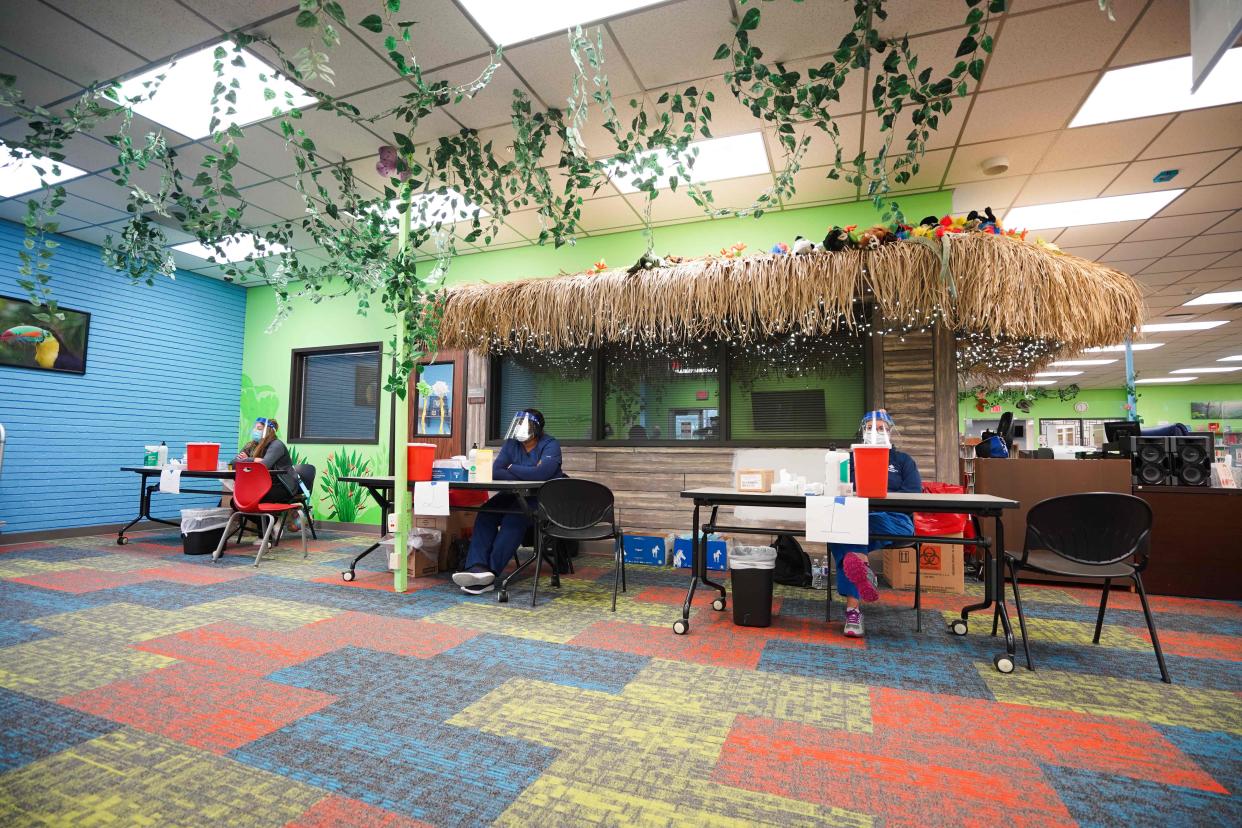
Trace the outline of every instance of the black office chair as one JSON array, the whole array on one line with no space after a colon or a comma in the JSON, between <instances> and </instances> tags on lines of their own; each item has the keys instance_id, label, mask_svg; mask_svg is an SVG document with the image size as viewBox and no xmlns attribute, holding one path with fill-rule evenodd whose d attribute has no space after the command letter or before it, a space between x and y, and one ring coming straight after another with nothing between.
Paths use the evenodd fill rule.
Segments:
<instances>
[{"instance_id":1,"label":"black office chair","mask_svg":"<svg viewBox=\"0 0 1242 828\"><path fill-rule=\"evenodd\" d=\"M315 466L307 463L294 465L292 469L305 486L307 491L313 495L317 471ZM317 536L312 513L313 506L311 496L303 495L299 491L294 494L301 496L302 510L312 537L317 540Z\"/></svg>"},{"instance_id":2,"label":"black office chair","mask_svg":"<svg viewBox=\"0 0 1242 828\"><path fill-rule=\"evenodd\" d=\"M606 540L614 540L614 588L612 611L615 612L618 590L626 591L621 529L617 526L614 507L614 495L608 487L590 480L563 478L549 481L540 488L538 495L539 505L537 517L540 523L540 536L544 542ZM543 557L541 553L536 559L536 566L532 595L532 607L536 604L538 583Z\"/></svg>"},{"instance_id":3,"label":"black office chair","mask_svg":"<svg viewBox=\"0 0 1242 828\"><path fill-rule=\"evenodd\" d=\"M1025 544L1021 555L1005 552L1005 563L1009 568L1028 667L1032 669L1024 615L1018 585L1018 573L1023 570L1055 575L1103 580L1103 585L1093 643L1099 643L1111 581L1120 578L1132 578L1139 595L1163 682L1171 683L1140 574L1147 565L1152 517L1150 506L1140 498L1120 493L1096 492L1058 496L1038 502L1028 513Z\"/></svg>"},{"instance_id":4,"label":"black office chair","mask_svg":"<svg viewBox=\"0 0 1242 828\"><path fill-rule=\"evenodd\" d=\"M1041 447L1035 450L1034 455L1034 459L1055 459L1055 454L1051 448L1047 447Z\"/></svg>"}]
</instances>

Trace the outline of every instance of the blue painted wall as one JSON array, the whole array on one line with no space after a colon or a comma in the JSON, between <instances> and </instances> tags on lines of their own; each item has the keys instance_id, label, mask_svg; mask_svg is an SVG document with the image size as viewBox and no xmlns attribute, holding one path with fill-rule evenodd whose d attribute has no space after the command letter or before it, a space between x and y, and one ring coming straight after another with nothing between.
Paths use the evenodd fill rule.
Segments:
<instances>
[{"instance_id":1,"label":"blue painted wall","mask_svg":"<svg viewBox=\"0 0 1242 828\"><path fill-rule=\"evenodd\" d=\"M187 441L215 441L226 451L236 447L246 294L242 287L182 272L175 281L160 279L154 287L129 285L126 277L103 266L98 247L64 236L52 262L53 288L58 301L66 307L91 313L86 374L72 375L0 366L0 420L7 428L8 440L0 476L0 516L6 533L127 522L137 513L137 475L119 472L121 465L141 465L144 444L168 441L171 456L182 456ZM22 227L0 220L0 294L18 297L25 295L17 284ZM154 495L154 514L174 517L180 509L212 505L214 497Z\"/></svg>"}]
</instances>

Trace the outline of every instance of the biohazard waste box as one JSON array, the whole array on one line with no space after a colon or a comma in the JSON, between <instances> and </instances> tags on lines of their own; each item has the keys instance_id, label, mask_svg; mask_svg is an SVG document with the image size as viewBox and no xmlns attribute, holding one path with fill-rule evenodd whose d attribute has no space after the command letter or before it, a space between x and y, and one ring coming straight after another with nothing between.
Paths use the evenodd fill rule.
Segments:
<instances>
[{"instance_id":1,"label":"biohazard waste box","mask_svg":"<svg viewBox=\"0 0 1242 828\"><path fill-rule=\"evenodd\" d=\"M921 545L921 586L923 590L959 594L964 594L964 547L960 544L925 543ZM884 579L895 589L915 589L915 549L911 547L884 548L882 564ZM959 531L954 537L963 536Z\"/></svg>"}]
</instances>

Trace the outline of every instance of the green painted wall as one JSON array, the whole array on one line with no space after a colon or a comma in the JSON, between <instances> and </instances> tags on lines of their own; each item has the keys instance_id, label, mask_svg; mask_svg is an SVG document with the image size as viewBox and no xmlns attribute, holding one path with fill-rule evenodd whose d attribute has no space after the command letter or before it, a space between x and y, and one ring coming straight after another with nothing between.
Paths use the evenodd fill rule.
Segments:
<instances>
[{"instance_id":1,"label":"green painted wall","mask_svg":"<svg viewBox=\"0 0 1242 828\"><path fill-rule=\"evenodd\" d=\"M377 308L366 317L357 315L357 301L351 297L326 298L317 304L295 299L290 317L272 333L266 332L276 312L274 292L268 287L248 289L242 381L242 401L238 427L239 445L254 416L275 416L284 426L289 420L289 389L292 349L380 341L386 343L392 332L390 318ZM869 201L768 213L759 219L720 219L655 228L656 252L688 256L711 254L740 241L748 245L747 253L766 251L777 241L792 243L795 234L820 241L830 226L854 224L866 227L882 219ZM491 282L583 271L602 257L612 266L628 266L645 251L645 240L639 231L581 238L576 245L559 248L533 246L459 256L452 262L447 281L449 285L485 281ZM358 504L357 522L378 522L379 511L360 489L342 486L330 491L323 476L330 459L349 457L378 473L388 472L390 395L382 394L379 445L321 445L291 444L302 460L316 465L320 476L314 495L316 518L332 519L334 498ZM941 192L901 197L900 204L910 217L951 211L951 192ZM689 407L700 406L691 393ZM545 414L552 405L544 402Z\"/></svg>"}]
</instances>

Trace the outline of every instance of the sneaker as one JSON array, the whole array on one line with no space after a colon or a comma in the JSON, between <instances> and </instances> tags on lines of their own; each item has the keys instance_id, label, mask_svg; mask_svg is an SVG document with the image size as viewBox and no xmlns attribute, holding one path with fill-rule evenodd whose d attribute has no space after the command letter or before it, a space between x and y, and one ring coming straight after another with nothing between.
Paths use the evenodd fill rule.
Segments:
<instances>
[{"instance_id":1,"label":"sneaker","mask_svg":"<svg viewBox=\"0 0 1242 828\"><path fill-rule=\"evenodd\" d=\"M484 584L466 585L461 586L461 591L467 594L474 595L478 595L493 591L495 587L493 583L488 583Z\"/></svg>"},{"instance_id":2,"label":"sneaker","mask_svg":"<svg viewBox=\"0 0 1242 828\"><path fill-rule=\"evenodd\" d=\"M480 565L475 565L466 570L455 573L452 577L453 582L461 587L491 585L495 578L494 574L484 566Z\"/></svg>"},{"instance_id":3,"label":"sneaker","mask_svg":"<svg viewBox=\"0 0 1242 828\"><path fill-rule=\"evenodd\" d=\"M866 602L878 601L877 580L866 555L858 553L852 553L845 556L842 564L846 577L857 589L862 600Z\"/></svg>"},{"instance_id":4,"label":"sneaker","mask_svg":"<svg viewBox=\"0 0 1242 828\"><path fill-rule=\"evenodd\" d=\"M845 615L844 636L854 638L860 638L864 636L864 629L861 610L858 608L846 608Z\"/></svg>"}]
</instances>

